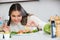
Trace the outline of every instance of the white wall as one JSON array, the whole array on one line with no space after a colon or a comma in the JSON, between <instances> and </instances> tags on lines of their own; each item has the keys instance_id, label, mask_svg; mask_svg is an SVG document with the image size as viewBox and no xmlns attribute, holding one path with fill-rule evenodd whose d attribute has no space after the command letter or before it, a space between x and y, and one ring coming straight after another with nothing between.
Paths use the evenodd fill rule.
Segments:
<instances>
[{"instance_id":1,"label":"white wall","mask_svg":"<svg viewBox=\"0 0 60 40\"><path fill-rule=\"evenodd\" d=\"M40 18L42 20L47 22L50 16L55 15L56 15L56 14L60 16L60 8L59 10L60 6L60 1L47 1L39 0L41 1L33 2L20 2L20 3L27 12L30 13L34 14ZM12 4L0 4L0 16L3 16L5 20L6 18L7 20L8 14L9 9L11 5Z\"/></svg>"}]
</instances>

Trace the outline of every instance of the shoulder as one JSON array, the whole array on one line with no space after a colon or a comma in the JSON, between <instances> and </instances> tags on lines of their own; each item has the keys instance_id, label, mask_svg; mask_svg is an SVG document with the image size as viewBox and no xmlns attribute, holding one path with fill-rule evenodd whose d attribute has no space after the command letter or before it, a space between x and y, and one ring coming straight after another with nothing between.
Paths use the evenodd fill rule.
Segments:
<instances>
[{"instance_id":1,"label":"shoulder","mask_svg":"<svg viewBox=\"0 0 60 40\"><path fill-rule=\"evenodd\" d=\"M29 15L28 18L31 19L39 19L37 16L32 14L33 15Z\"/></svg>"},{"instance_id":2,"label":"shoulder","mask_svg":"<svg viewBox=\"0 0 60 40\"><path fill-rule=\"evenodd\" d=\"M36 23L41 21L40 18L39 19L36 15L32 15L28 17L28 22L33 21Z\"/></svg>"}]
</instances>

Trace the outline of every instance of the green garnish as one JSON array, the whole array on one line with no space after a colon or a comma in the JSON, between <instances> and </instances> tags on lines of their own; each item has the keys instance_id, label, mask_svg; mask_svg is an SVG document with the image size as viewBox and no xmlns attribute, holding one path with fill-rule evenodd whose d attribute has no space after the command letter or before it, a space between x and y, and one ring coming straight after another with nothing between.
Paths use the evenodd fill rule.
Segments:
<instances>
[{"instance_id":1,"label":"green garnish","mask_svg":"<svg viewBox=\"0 0 60 40\"><path fill-rule=\"evenodd\" d=\"M32 31L33 33L38 32L38 30L34 30Z\"/></svg>"}]
</instances>

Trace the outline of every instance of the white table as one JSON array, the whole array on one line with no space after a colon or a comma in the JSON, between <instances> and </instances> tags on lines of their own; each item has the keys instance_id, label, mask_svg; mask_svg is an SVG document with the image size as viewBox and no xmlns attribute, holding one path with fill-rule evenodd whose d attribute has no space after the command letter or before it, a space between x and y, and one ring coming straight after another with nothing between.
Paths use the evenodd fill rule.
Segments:
<instances>
[{"instance_id":1,"label":"white table","mask_svg":"<svg viewBox=\"0 0 60 40\"><path fill-rule=\"evenodd\" d=\"M1 40L56 40L60 40L60 38L54 38L52 39L51 36L51 35L46 34L42 31L40 31L36 33L24 34L12 36L12 38L8 39L0 39Z\"/></svg>"}]
</instances>

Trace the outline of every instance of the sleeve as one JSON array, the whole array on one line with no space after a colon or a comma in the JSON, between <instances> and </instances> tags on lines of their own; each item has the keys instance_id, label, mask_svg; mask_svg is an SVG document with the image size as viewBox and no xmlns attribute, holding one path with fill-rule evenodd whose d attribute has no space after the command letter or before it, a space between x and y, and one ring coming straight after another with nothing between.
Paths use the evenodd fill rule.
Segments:
<instances>
[{"instance_id":1,"label":"sleeve","mask_svg":"<svg viewBox=\"0 0 60 40\"><path fill-rule=\"evenodd\" d=\"M38 18L38 17L34 15L29 17L31 18L28 20L32 20L38 25L40 25L37 27L41 28L45 26L44 25L47 23L43 21Z\"/></svg>"}]
</instances>

